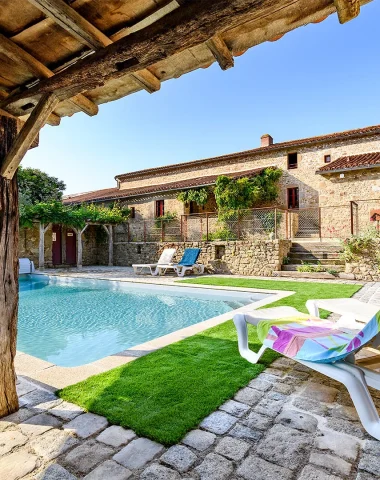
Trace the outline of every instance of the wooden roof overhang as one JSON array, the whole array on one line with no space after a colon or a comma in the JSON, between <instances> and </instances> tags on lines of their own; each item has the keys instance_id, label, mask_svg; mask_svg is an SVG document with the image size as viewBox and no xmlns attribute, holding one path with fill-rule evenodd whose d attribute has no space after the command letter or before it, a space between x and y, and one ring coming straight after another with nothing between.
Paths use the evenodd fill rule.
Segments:
<instances>
[{"instance_id":1,"label":"wooden roof overhang","mask_svg":"<svg viewBox=\"0 0 380 480\"><path fill-rule=\"evenodd\" d=\"M11 179L22 158L44 124L58 125L61 118L82 111L89 115L97 114L99 104L109 102L144 89L150 93L159 90L162 81L178 77L195 69L208 67L216 60L224 71L234 65L234 57L243 54L247 49L266 41L275 41L289 31L309 23L318 23L337 11L341 24L358 16L361 6L371 0L257 0L152 0L4 0L0 5L0 111L25 119L31 116L1 166L0 175Z\"/></svg>"}]
</instances>

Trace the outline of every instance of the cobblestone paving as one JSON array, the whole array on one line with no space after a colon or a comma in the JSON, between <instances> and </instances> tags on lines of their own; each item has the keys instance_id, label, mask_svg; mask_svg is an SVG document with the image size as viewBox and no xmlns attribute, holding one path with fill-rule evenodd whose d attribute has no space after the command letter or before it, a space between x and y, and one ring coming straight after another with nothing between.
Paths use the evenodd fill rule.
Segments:
<instances>
[{"instance_id":1,"label":"cobblestone paving","mask_svg":"<svg viewBox=\"0 0 380 480\"><path fill-rule=\"evenodd\" d=\"M17 380L21 407L17 413L0 420L0 479L73 480L77 479L96 480L197 480L270 480L274 479L325 480L351 479L362 480L380 479L380 442L373 439L362 428L347 392L342 385L286 358L280 358L227 402L201 422L200 426L187 434L180 444L167 448L146 438L140 438L131 430L109 425L103 417L85 412L78 407L56 398L54 394L21 377ZM368 283L355 297L380 304L380 284ZM380 410L380 391L372 391L374 401Z\"/></svg>"}]
</instances>

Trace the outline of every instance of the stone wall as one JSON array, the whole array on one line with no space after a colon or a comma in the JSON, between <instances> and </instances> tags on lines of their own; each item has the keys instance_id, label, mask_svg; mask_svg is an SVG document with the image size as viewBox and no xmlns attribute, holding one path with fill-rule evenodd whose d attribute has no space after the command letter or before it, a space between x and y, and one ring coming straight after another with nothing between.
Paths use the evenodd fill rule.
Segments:
<instances>
[{"instance_id":1,"label":"stone wall","mask_svg":"<svg viewBox=\"0 0 380 480\"><path fill-rule=\"evenodd\" d=\"M34 262L36 268L38 267L39 261L39 224L34 224L32 228L20 228L19 237L19 258L28 258ZM45 234L45 262L47 266L52 266L52 232L50 227Z\"/></svg>"},{"instance_id":2,"label":"stone wall","mask_svg":"<svg viewBox=\"0 0 380 480\"><path fill-rule=\"evenodd\" d=\"M273 271L281 270L283 257L288 255L291 244L289 240L258 240L246 242L242 241L220 242L166 242L138 243L116 242L114 246L114 260L116 266L129 266L133 264L150 263L156 262L164 248L176 248L177 251L173 261L179 261L183 254L185 248L201 248L199 262L205 265L207 272L246 275L271 276Z\"/></svg>"}]
</instances>

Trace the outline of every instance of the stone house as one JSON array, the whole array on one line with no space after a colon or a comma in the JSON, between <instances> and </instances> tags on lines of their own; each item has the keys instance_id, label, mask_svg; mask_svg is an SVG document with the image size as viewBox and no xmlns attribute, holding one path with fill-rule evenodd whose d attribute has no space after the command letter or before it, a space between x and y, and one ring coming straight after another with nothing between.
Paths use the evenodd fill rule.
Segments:
<instances>
[{"instance_id":1,"label":"stone house","mask_svg":"<svg viewBox=\"0 0 380 480\"><path fill-rule=\"evenodd\" d=\"M132 208L131 226L142 225L141 220L154 222L154 218L168 212L176 213L178 217L182 215L216 212L216 203L212 195L205 207L184 204L176 199L180 190L213 185L217 177L222 174L236 178L256 175L266 168L272 166L280 168L283 173L279 183L279 195L275 207L294 212L289 221L293 228L287 228L286 236L310 236L310 233L318 234L325 238L349 235L354 228L363 228L370 223L370 214L380 201L380 125L320 136L278 143L268 134L262 135L260 147L250 150L211 158L125 173L116 176L117 187L87 193L65 196L64 203L119 201Z\"/></svg>"}]
</instances>

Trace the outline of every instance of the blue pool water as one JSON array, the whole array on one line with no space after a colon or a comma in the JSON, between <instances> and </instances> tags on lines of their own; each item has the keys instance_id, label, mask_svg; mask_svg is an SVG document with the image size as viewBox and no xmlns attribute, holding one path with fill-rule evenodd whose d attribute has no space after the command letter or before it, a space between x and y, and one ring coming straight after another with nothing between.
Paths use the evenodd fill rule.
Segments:
<instances>
[{"instance_id":1,"label":"blue pool water","mask_svg":"<svg viewBox=\"0 0 380 480\"><path fill-rule=\"evenodd\" d=\"M86 364L188 326L225 313L265 297L267 295L247 294L241 292L209 291L191 288L136 284L97 280L84 280L33 275L20 280L20 293L18 350L40 358L61 366L76 366Z\"/></svg>"}]
</instances>

